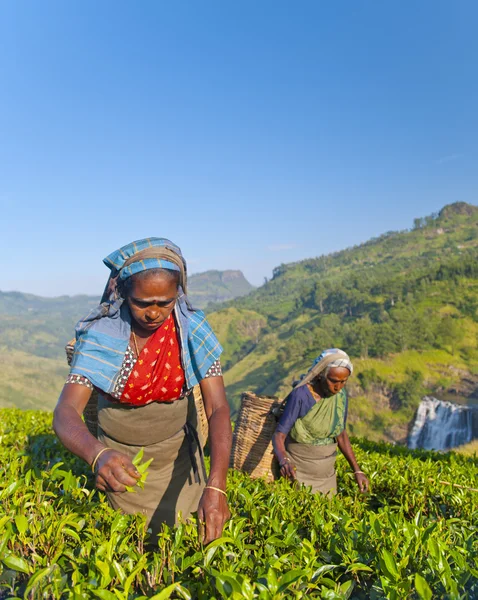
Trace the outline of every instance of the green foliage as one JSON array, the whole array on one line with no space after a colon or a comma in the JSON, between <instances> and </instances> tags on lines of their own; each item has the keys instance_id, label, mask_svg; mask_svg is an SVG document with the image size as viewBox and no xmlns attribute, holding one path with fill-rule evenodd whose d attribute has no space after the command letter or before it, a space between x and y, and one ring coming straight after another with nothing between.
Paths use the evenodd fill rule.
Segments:
<instances>
[{"instance_id":1,"label":"green foliage","mask_svg":"<svg viewBox=\"0 0 478 600\"><path fill-rule=\"evenodd\" d=\"M358 375L358 379L362 388L365 392L368 391L373 384L383 383L383 379L378 375L375 367L370 369L365 369L361 371Z\"/></svg>"},{"instance_id":2,"label":"green foliage","mask_svg":"<svg viewBox=\"0 0 478 600\"><path fill-rule=\"evenodd\" d=\"M404 408L416 408L425 391L423 384L423 374L419 371L408 369L406 373L408 377L403 381L394 383L392 386L393 396L393 408L397 409Z\"/></svg>"},{"instance_id":3,"label":"green foliage","mask_svg":"<svg viewBox=\"0 0 478 600\"><path fill-rule=\"evenodd\" d=\"M96 598L114 600L184 598L277 599L286 598L425 599L434 598L472 599L478 595L477 543L478 495L472 491L478 476L478 459L449 453L443 455L357 440L353 442L361 466L369 475L373 489L368 496L360 495L342 456L338 461L339 496L331 499L313 495L306 489L295 488L283 480L271 484L231 471L227 487L232 516L221 538L204 547L200 544L195 520L173 529L165 527L157 540L148 540L143 517L122 515L110 509L102 494L92 491L92 477L89 468L63 449L51 432L51 414L7 409L0 412L0 596L22 598Z\"/></svg>"},{"instance_id":4,"label":"green foliage","mask_svg":"<svg viewBox=\"0 0 478 600\"><path fill-rule=\"evenodd\" d=\"M281 266L275 270L273 279L247 296L226 304L220 312L211 314L211 319L230 310L250 311L266 320L255 345L249 344L247 354L235 350L228 357L228 369L225 374L232 409L237 409L241 390L251 389L259 393L274 395L287 393L293 380L308 368L319 352L325 347L343 347L358 364L371 358L385 362L391 357L415 351L429 355L436 350L443 351L452 356L456 363L464 364L462 376L464 380L478 369L477 339L478 331L478 207L458 203L420 221L419 226L411 231L387 233L362 245L329 255ZM380 381L385 395L400 398L402 391L395 391L393 384L398 374L394 373L391 379ZM441 392L441 384L433 387L434 381L426 379L427 393ZM409 394L408 402L398 401L404 408L411 407L417 396ZM370 387L364 392L368 402L373 401L375 388ZM451 371L443 374L441 383L455 378ZM234 331L228 331L227 341L234 339Z\"/></svg>"},{"instance_id":5,"label":"green foliage","mask_svg":"<svg viewBox=\"0 0 478 600\"><path fill-rule=\"evenodd\" d=\"M234 362L242 358L255 348L261 336L262 330L266 325L267 321L263 316L253 311L233 308L218 311L209 315L209 321L216 335L220 338L224 351L221 357L221 363L224 370L228 369Z\"/></svg>"}]
</instances>

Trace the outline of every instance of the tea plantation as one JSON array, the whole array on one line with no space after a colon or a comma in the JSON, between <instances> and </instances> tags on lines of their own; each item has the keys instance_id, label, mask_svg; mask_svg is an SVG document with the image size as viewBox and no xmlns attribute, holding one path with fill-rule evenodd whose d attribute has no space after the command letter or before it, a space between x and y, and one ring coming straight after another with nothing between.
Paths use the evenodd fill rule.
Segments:
<instances>
[{"instance_id":1,"label":"tea plantation","mask_svg":"<svg viewBox=\"0 0 478 600\"><path fill-rule=\"evenodd\" d=\"M228 495L233 517L226 527L222 538L202 548L193 522L171 530L165 529L153 546L148 545L143 517L118 515L108 507L104 497L94 490L89 468L64 450L51 432L51 413L5 409L0 413L0 598L59 598L117 600L148 598L248 599L309 598L341 599L478 598L478 491L478 459L468 456L408 451L402 448L356 440L354 445L360 465L370 478L373 490L366 497L359 494L343 459L338 459L339 495L331 500L311 495L307 490L292 488L286 480L271 484L252 480L239 472L230 472Z\"/></svg>"}]
</instances>

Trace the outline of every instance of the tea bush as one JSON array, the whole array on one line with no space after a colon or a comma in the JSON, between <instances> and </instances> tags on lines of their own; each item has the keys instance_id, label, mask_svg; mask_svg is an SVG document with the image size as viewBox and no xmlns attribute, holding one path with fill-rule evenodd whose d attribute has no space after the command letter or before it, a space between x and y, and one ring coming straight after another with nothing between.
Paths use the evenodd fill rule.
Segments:
<instances>
[{"instance_id":1,"label":"tea bush","mask_svg":"<svg viewBox=\"0 0 478 600\"><path fill-rule=\"evenodd\" d=\"M478 506L477 478L478 459L450 453L444 455L355 440L355 447L360 465L369 475L373 491L365 496L360 495L342 456L338 460L339 495L332 499L311 495L307 489L294 489L286 480L268 484L231 471L227 488L233 518L227 523L222 537L203 548L194 521L169 530L166 526L158 538L149 542L143 517L119 515L109 507L103 495L94 490L89 467L64 450L52 433L50 413L4 409L0 413L0 598L61 598L114 600L184 598L278 599L283 598L365 599L448 598L453 599L478 598L477 540Z\"/></svg>"}]
</instances>

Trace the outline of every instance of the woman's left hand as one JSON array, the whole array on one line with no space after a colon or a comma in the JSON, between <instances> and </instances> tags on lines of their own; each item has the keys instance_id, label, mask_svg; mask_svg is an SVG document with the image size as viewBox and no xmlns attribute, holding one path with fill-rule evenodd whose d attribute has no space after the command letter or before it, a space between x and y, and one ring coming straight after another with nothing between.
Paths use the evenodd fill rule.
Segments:
<instances>
[{"instance_id":1,"label":"woman's left hand","mask_svg":"<svg viewBox=\"0 0 478 600\"><path fill-rule=\"evenodd\" d=\"M198 507L199 533L201 541L205 544L207 544L221 536L225 522L230 518L231 514L228 507L226 496L220 492L209 488L205 488Z\"/></svg>"},{"instance_id":2,"label":"woman's left hand","mask_svg":"<svg viewBox=\"0 0 478 600\"><path fill-rule=\"evenodd\" d=\"M366 474L360 473L359 472L354 474L357 484L361 492L364 493L368 492L369 488L369 481L365 475Z\"/></svg>"}]
</instances>

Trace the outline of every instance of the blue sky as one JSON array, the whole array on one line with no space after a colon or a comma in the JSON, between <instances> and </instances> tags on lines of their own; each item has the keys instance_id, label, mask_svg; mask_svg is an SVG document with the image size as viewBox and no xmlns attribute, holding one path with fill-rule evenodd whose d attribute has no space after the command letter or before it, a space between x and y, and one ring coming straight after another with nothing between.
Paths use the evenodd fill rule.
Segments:
<instances>
[{"instance_id":1,"label":"blue sky","mask_svg":"<svg viewBox=\"0 0 478 600\"><path fill-rule=\"evenodd\" d=\"M474 0L410 2L348 1L321 2L249 1L49 1L4 0L0 5L0 242L3 257L0 288L49 295L102 292L107 273L101 259L118 246L146 236L167 236L182 247L192 272L239 267L253 284L260 284L276 265L341 249L389 230L411 227L414 217L425 216L454 201L478 202L478 39L476 32L478 5Z\"/></svg>"}]
</instances>

